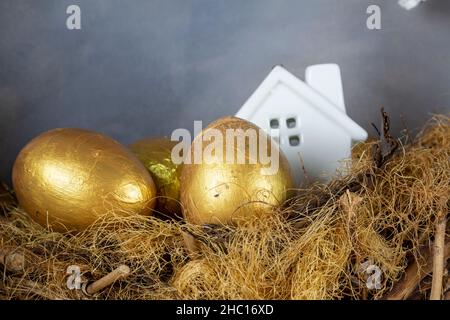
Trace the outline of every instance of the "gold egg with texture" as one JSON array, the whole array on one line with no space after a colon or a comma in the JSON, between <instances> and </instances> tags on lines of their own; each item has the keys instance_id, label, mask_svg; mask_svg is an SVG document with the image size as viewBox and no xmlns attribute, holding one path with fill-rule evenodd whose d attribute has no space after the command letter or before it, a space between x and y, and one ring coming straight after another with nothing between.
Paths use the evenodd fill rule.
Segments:
<instances>
[{"instance_id":1,"label":"gold egg with texture","mask_svg":"<svg viewBox=\"0 0 450 320\"><path fill-rule=\"evenodd\" d=\"M157 202L156 211L172 216L177 215L181 213L181 208L179 200L180 196L180 187L181 165L173 163L171 156L172 148L178 143L165 137L152 137L139 140L131 144L130 148L133 152L140 160L149 171L155 183L157 191Z\"/></svg>"},{"instance_id":2,"label":"gold egg with texture","mask_svg":"<svg viewBox=\"0 0 450 320\"><path fill-rule=\"evenodd\" d=\"M219 224L239 224L253 218L258 218L274 212L274 207L280 205L292 194L293 180L288 161L279 147L263 130L248 121L235 117L226 117L217 120L204 129L192 142L188 155L183 166L181 178L181 201L183 208L183 214L187 221L196 224L214 223ZM249 156L256 148L271 155L277 155L271 160L278 161L278 168L271 175L261 169L268 169L269 164L257 157L252 163ZM212 138L205 142L205 137L213 137L222 139L221 143L214 145L218 148L211 148ZM258 139L250 141L249 135L246 139L246 132L258 132ZM237 161L239 153L245 155L245 163ZM196 154L201 150L202 161L195 161ZM231 162L225 155L232 150ZM228 132L235 134L227 139Z\"/></svg>"},{"instance_id":3,"label":"gold egg with texture","mask_svg":"<svg viewBox=\"0 0 450 320\"><path fill-rule=\"evenodd\" d=\"M150 215L155 205L156 188L151 176L135 155L124 146L112 139L102 134L82 129L68 128L50 130L33 139L21 150L14 164L12 177L14 189L21 207L38 223L55 231L83 230L90 225L101 216L116 215Z\"/></svg>"}]
</instances>

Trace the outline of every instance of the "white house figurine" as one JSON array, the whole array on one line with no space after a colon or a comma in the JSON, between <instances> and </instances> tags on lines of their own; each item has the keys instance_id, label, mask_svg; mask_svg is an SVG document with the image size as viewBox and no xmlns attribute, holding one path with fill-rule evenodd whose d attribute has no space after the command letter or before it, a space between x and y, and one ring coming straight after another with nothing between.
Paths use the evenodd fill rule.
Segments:
<instances>
[{"instance_id":1,"label":"white house figurine","mask_svg":"<svg viewBox=\"0 0 450 320\"><path fill-rule=\"evenodd\" d=\"M257 125L268 133L279 143L289 162L297 184L318 180L325 181L330 179L341 165L342 160L350 158L352 142L367 140L367 132L356 123L346 114L342 84L339 66L335 64L312 65L306 69L305 79L306 83L296 77L280 66L276 66L239 110L236 116L250 121Z\"/></svg>"}]
</instances>

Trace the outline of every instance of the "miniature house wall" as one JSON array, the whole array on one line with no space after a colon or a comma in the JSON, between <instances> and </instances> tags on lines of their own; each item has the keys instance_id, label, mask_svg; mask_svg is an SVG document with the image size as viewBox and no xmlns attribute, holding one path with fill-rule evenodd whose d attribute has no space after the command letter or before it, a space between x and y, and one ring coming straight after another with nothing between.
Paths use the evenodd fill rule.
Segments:
<instances>
[{"instance_id":1,"label":"miniature house wall","mask_svg":"<svg viewBox=\"0 0 450 320\"><path fill-rule=\"evenodd\" d=\"M342 165L342 160L350 158L352 142L366 140L367 132L346 115L342 85L339 67L334 64L324 64L308 67L306 71L306 83L297 78L282 67L276 66L236 114L236 116L250 121L267 131L279 143L291 166L297 185L315 180L325 181L331 178Z\"/></svg>"}]
</instances>

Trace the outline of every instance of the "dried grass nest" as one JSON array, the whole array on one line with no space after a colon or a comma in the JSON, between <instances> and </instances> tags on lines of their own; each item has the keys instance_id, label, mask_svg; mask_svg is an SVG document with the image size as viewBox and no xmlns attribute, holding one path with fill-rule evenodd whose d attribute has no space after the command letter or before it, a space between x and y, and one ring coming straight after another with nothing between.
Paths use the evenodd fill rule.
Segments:
<instances>
[{"instance_id":1,"label":"dried grass nest","mask_svg":"<svg viewBox=\"0 0 450 320\"><path fill-rule=\"evenodd\" d=\"M380 146L380 142L369 142L358 146L358 150L347 172L326 185L316 185L304 190L288 203L275 209L276 213L265 219L253 220L239 227L213 226L197 226L174 220L164 220L154 217L135 217L100 220L89 229L77 235L50 232L30 220L4 189L0 193L0 243L0 299L406 299L429 299L432 274L436 225L448 216L450 201L450 116L436 116L412 141L398 140L403 142L393 156L378 167L374 163L374 145ZM68 266L80 266L82 282L91 282L101 278L124 263L131 269L128 276L91 295L82 290L68 290ZM367 288L367 282L371 280L367 267L373 265L380 271L378 288ZM442 298L449 297L449 271L444 270L442 285ZM445 236L444 259L449 259L449 241Z\"/></svg>"}]
</instances>

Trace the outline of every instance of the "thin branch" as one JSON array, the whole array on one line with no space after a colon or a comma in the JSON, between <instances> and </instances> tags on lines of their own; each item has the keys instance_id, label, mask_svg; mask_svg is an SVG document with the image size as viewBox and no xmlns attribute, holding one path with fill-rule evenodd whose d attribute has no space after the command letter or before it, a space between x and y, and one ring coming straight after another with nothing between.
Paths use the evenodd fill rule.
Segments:
<instances>
[{"instance_id":1,"label":"thin branch","mask_svg":"<svg viewBox=\"0 0 450 320\"><path fill-rule=\"evenodd\" d=\"M114 282L125 278L129 276L131 272L129 267L126 265L122 265L117 268L105 276L98 280L88 285L86 286L88 287L83 288L87 295L92 295L99 292L108 286L112 285Z\"/></svg>"},{"instance_id":2,"label":"thin branch","mask_svg":"<svg viewBox=\"0 0 450 320\"><path fill-rule=\"evenodd\" d=\"M446 258L445 260L444 256L445 236L447 218L442 212L438 218L436 228L434 245L433 266L433 274L432 285L431 289L430 300L440 300L442 295L443 277Z\"/></svg>"},{"instance_id":3,"label":"thin branch","mask_svg":"<svg viewBox=\"0 0 450 320\"><path fill-rule=\"evenodd\" d=\"M406 270L403 279L395 285L393 289L388 294L384 299L391 300L402 300L406 299L411 296L422 279L433 271L433 264L432 262L433 258L432 251L429 247L421 250L421 257L420 261L416 261L409 266ZM445 242L444 251L443 249L445 259L450 258L450 240L448 237Z\"/></svg>"},{"instance_id":4,"label":"thin branch","mask_svg":"<svg viewBox=\"0 0 450 320\"><path fill-rule=\"evenodd\" d=\"M361 251L359 247L357 236L355 233L355 228L357 217L357 212L360 205L363 200L363 198L358 195L347 190L339 199L340 205L343 211L347 213L347 232L353 246L353 250L355 254L356 258L356 264L358 268L363 264L364 257L361 255ZM366 301L368 297L368 292L367 287L363 286L362 288L361 299ZM358 272L358 283L365 282L360 272Z\"/></svg>"}]
</instances>

